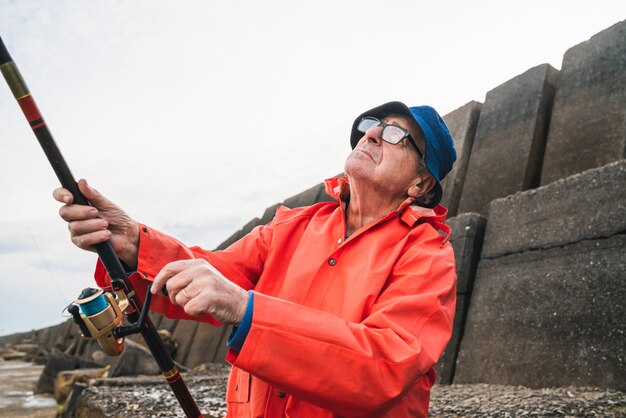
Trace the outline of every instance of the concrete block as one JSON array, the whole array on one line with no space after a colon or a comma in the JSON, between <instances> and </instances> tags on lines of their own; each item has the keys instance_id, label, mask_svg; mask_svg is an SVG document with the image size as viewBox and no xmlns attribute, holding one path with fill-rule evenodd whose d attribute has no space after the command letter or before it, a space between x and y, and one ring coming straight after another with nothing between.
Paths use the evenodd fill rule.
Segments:
<instances>
[{"instance_id":1,"label":"concrete block","mask_svg":"<svg viewBox=\"0 0 626 418\"><path fill-rule=\"evenodd\" d=\"M35 393L53 393L54 389L54 384L57 374L62 371L73 370L79 367L79 360L75 357L63 354L55 351L48 357L47 362L39 378L35 391Z\"/></svg>"},{"instance_id":2,"label":"concrete block","mask_svg":"<svg viewBox=\"0 0 626 418\"><path fill-rule=\"evenodd\" d=\"M478 214L472 213L464 213L447 221L451 229L451 243L454 249L457 278L457 300L452 334L446 349L437 364L437 382L449 385L453 380L456 359L465 324L466 313L472 290L476 269L480 254L485 227L486 219Z\"/></svg>"},{"instance_id":3,"label":"concrete block","mask_svg":"<svg viewBox=\"0 0 626 418\"><path fill-rule=\"evenodd\" d=\"M216 250L223 250L227 248L242 237L243 235L241 230L238 230L232 235L223 242L216 247Z\"/></svg>"},{"instance_id":4,"label":"concrete block","mask_svg":"<svg viewBox=\"0 0 626 418\"><path fill-rule=\"evenodd\" d=\"M216 355L213 361L216 363L227 364L226 360L225 360L228 349L227 345L226 345L228 337L233 329L230 325L225 328L222 339L219 345L217 350Z\"/></svg>"},{"instance_id":5,"label":"concrete block","mask_svg":"<svg viewBox=\"0 0 626 418\"><path fill-rule=\"evenodd\" d=\"M159 327L159 326L163 318L163 316L162 315L155 312L151 312L150 311L149 316L154 326L158 331Z\"/></svg>"},{"instance_id":6,"label":"concrete block","mask_svg":"<svg viewBox=\"0 0 626 418\"><path fill-rule=\"evenodd\" d=\"M179 320L172 334L173 339L178 342L178 347L174 356L174 360L182 364L186 364L186 360L190 347L195 335L198 326L198 322L186 320Z\"/></svg>"},{"instance_id":7,"label":"concrete block","mask_svg":"<svg viewBox=\"0 0 626 418\"><path fill-rule=\"evenodd\" d=\"M483 257L496 257L504 254L568 244L582 240L609 236L626 230L626 160L622 160L566 178L542 187L493 201L489 210L490 216L486 231Z\"/></svg>"},{"instance_id":8,"label":"concrete block","mask_svg":"<svg viewBox=\"0 0 626 418\"><path fill-rule=\"evenodd\" d=\"M477 264L480 257L484 233L485 229L486 219L480 215L475 213L465 213L446 221L451 229L451 237L450 242L454 250L457 278L457 293L462 294L466 294L471 293Z\"/></svg>"},{"instance_id":9,"label":"concrete block","mask_svg":"<svg viewBox=\"0 0 626 418\"><path fill-rule=\"evenodd\" d=\"M164 329L173 333L178 321L177 319L173 319L163 316L163 317L159 325L158 329Z\"/></svg>"},{"instance_id":10,"label":"concrete block","mask_svg":"<svg viewBox=\"0 0 626 418\"><path fill-rule=\"evenodd\" d=\"M564 56L555 96L542 173L541 184L548 184L559 179L624 158L626 154L626 125L625 121L626 95L626 21L622 21L569 49Z\"/></svg>"},{"instance_id":11,"label":"concrete block","mask_svg":"<svg viewBox=\"0 0 626 418\"><path fill-rule=\"evenodd\" d=\"M303 207L312 205L318 202L320 197L325 193L325 187L323 183L319 183L319 184L285 200L283 203L283 205L289 208Z\"/></svg>"},{"instance_id":12,"label":"concrete block","mask_svg":"<svg viewBox=\"0 0 626 418\"><path fill-rule=\"evenodd\" d=\"M603 239L587 240L565 246L538 251L529 251L480 261L456 367L454 383L485 383L537 387L594 386L626 390L626 320L626 287L623 282L626 269L626 233Z\"/></svg>"},{"instance_id":13,"label":"concrete block","mask_svg":"<svg viewBox=\"0 0 626 418\"><path fill-rule=\"evenodd\" d=\"M242 227L240 231L241 231L242 237L246 235L252 231L256 226L261 225L261 219L257 217L247 223Z\"/></svg>"},{"instance_id":14,"label":"concrete block","mask_svg":"<svg viewBox=\"0 0 626 418\"><path fill-rule=\"evenodd\" d=\"M437 383L444 384L452 384L454 376L456 360L457 359L459 346L462 338L465 319L465 314L467 310L467 306L469 301L469 296L460 294L457 294L455 316L453 326L453 331L449 342L435 367L437 376Z\"/></svg>"},{"instance_id":15,"label":"concrete block","mask_svg":"<svg viewBox=\"0 0 626 418\"><path fill-rule=\"evenodd\" d=\"M64 334L66 330L67 325L65 324L68 322L64 322L50 327L45 328L41 334L36 342L41 346L49 350L56 347L56 345L59 340L59 336Z\"/></svg>"},{"instance_id":16,"label":"concrete block","mask_svg":"<svg viewBox=\"0 0 626 418\"><path fill-rule=\"evenodd\" d=\"M31 331L11 334L0 337L0 348L8 345L12 345L24 342L34 342L38 341L37 336L38 331L33 330Z\"/></svg>"},{"instance_id":17,"label":"concrete block","mask_svg":"<svg viewBox=\"0 0 626 418\"><path fill-rule=\"evenodd\" d=\"M277 208L283 204L279 203L278 203L266 209L261 219L261 220L260 224L264 225L268 223L274 218Z\"/></svg>"},{"instance_id":18,"label":"concrete block","mask_svg":"<svg viewBox=\"0 0 626 418\"><path fill-rule=\"evenodd\" d=\"M482 104L475 101L471 101L458 109L444 116L443 118L452 136L457 154L457 159L452 170L442 182L443 192L441 204L447 208L449 217L456 216L462 192L475 134Z\"/></svg>"},{"instance_id":19,"label":"concrete block","mask_svg":"<svg viewBox=\"0 0 626 418\"><path fill-rule=\"evenodd\" d=\"M189 349L185 365L192 368L204 363L209 363L213 362L216 356L219 346L222 342L224 336L224 332L227 327L223 326L213 326L209 324L200 323L197 329L193 340Z\"/></svg>"},{"instance_id":20,"label":"concrete block","mask_svg":"<svg viewBox=\"0 0 626 418\"><path fill-rule=\"evenodd\" d=\"M482 106L459 206L458 213L469 212L477 212L486 215L489 202L494 199L507 196L516 192L538 186L555 83L559 72L547 64L542 64L531 69L488 92L485 102Z\"/></svg>"}]
</instances>

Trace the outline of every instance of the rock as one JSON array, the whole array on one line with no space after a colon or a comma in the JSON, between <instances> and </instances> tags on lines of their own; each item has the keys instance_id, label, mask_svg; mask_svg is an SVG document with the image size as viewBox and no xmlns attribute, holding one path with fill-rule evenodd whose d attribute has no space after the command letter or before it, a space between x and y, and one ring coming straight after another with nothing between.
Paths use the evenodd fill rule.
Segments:
<instances>
[{"instance_id":1,"label":"rock","mask_svg":"<svg viewBox=\"0 0 626 418\"><path fill-rule=\"evenodd\" d=\"M84 361L77 357L66 354L57 350L53 350L47 357L46 363L38 381L35 391L35 393L53 393L56 376L59 372L81 368L99 367L91 361Z\"/></svg>"},{"instance_id":2,"label":"rock","mask_svg":"<svg viewBox=\"0 0 626 418\"><path fill-rule=\"evenodd\" d=\"M63 411L61 416L65 418L92 417L120 418L131 417L135 418L150 417L185 417L183 410L179 405L173 393L162 377L144 377L138 378L119 378L99 379L94 382L92 386L77 384L80 388L78 394L75 388ZM222 371L217 371L212 376L200 375L184 375L183 378L199 408L205 417L222 417L226 414L225 391L229 367L222 365Z\"/></svg>"},{"instance_id":3,"label":"rock","mask_svg":"<svg viewBox=\"0 0 626 418\"><path fill-rule=\"evenodd\" d=\"M623 20L566 51L564 55L556 91L546 147L541 182L542 186L554 181L592 168L599 167L626 157L626 129L624 111L626 107L626 29L626 21Z\"/></svg>"},{"instance_id":4,"label":"rock","mask_svg":"<svg viewBox=\"0 0 626 418\"><path fill-rule=\"evenodd\" d=\"M53 393L54 389L54 384L57 374L62 371L73 370L79 367L79 361L76 357L67 355L57 351L55 351L48 356L46 364L38 381L35 393Z\"/></svg>"},{"instance_id":5,"label":"rock","mask_svg":"<svg viewBox=\"0 0 626 418\"><path fill-rule=\"evenodd\" d=\"M531 69L488 92L481 110L459 206L458 213L476 212L486 216L489 202L494 199L539 186L542 159L555 84L558 72L548 64L542 64Z\"/></svg>"},{"instance_id":6,"label":"rock","mask_svg":"<svg viewBox=\"0 0 626 418\"><path fill-rule=\"evenodd\" d=\"M125 340L125 348L121 355L112 358L112 365L109 373L110 377L137 375L148 375L161 374L156 362L148 349L130 340Z\"/></svg>"},{"instance_id":7,"label":"rock","mask_svg":"<svg viewBox=\"0 0 626 418\"><path fill-rule=\"evenodd\" d=\"M1 356L5 361L18 360L23 360L27 355L26 353L12 349L6 349L2 352Z\"/></svg>"},{"instance_id":8,"label":"rock","mask_svg":"<svg viewBox=\"0 0 626 418\"><path fill-rule=\"evenodd\" d=\"M54 396L58 404L63 404L70 393L74 384L78 382L83 383L87 383L92 379L108 377L110 366L102 368L76 369L78 370L65 371L58 373L55 380L54 392Z\"/></svg>"}]
</instances>

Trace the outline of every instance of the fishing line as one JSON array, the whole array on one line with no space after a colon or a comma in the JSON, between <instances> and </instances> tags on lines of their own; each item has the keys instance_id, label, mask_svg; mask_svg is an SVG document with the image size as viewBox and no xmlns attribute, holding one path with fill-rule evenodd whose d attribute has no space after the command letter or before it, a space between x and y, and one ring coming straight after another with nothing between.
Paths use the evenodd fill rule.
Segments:
<instances>
[{"instance_id":1,"label":"fishing line","mask_svg":"<svg viewBox=\"0 0 626 418\"><path fill-rule=\"evenodd\" d=\"M6 188L11 202L14 208L25 227L31 240L35 247L48 273L55 285L60 295L66 306L72 302L66 297L47 260L43 253L33 232L29 224L24 216L15 203L16 201L10 188ZM0 174L0 179L2 183L7 185L12 184L5 181L5 177Z\"/></svg>"}]
</instances>

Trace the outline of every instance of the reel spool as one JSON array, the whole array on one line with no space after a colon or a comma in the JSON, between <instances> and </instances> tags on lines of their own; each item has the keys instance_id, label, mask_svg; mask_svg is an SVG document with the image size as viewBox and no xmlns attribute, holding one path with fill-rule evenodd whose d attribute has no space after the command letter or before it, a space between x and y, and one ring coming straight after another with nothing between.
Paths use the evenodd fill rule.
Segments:
<instances>
[{"instance_id":1,"label":"reel spool","mask_svg":"<svg viewBox=\"0 0 626 418\"><path fill-rule=\"evenodd\" d=\"M124 296L123 308L118 302L114 296L109 292L105 292L101 289L86 288L81 293L76 301L68 309L73 316L75 322L79 325L84 337L91 339L96 339L101 347L108 355L115 356L121 354L124 349L124 338L116 336L114 330L122 325L123 321L122 309L125 309L128 303Z\"/></svg>"}]
</instances>

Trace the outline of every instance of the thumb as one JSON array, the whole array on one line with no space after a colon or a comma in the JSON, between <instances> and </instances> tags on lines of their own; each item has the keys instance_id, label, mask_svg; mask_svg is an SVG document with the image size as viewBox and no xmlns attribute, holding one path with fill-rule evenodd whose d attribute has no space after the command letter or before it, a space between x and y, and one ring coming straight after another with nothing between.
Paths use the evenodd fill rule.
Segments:
<instances>
[{"instance_id":1,"label":"thumb","mask_svg":"<svg viewBox=\"0 0 626 418\"><path fill-rule=\"evenodd\" d=\"M78 187L80 191L91 204L95 207L99 209L106 209L115 205L95 189L90 186L85 179L80 179L78 182Z\"/></svg>"}]
</instances>

